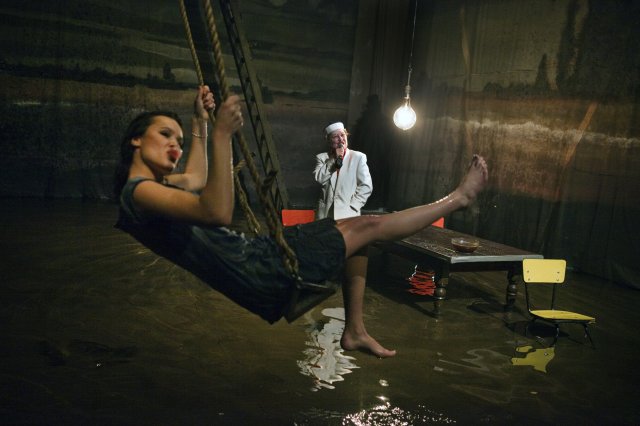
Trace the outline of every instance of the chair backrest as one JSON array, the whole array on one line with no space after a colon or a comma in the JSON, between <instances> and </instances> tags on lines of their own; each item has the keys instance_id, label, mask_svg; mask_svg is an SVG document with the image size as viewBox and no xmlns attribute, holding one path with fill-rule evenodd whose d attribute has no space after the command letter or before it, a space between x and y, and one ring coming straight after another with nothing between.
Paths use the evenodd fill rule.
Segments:
<instances>
[{"instance_id":1,"label":"chair backrest","mask_svg":"<svg viewBox=\"0 0 640 426\"><path fill-rule=\"evenodd\" d=\"M529 292L528 285L535 284L549 284L553 285L553 289L550 300L548 305L550 309L555 309L557 290L557 285L561 284L565 281L566 261L562 259L524 259L522 263L523 271L523 279L525 283L525 292L527 305L527 309L531 312L534 307L534 303Z\"/></svg>"},{"instance_id":2,"label":"chair backrest","mask_svg":"<svg viewBox=\"0 0 640 426\"><path fill-rule=\"evenodd\" d=\"M565 259L524 259L522 264L523 268L523 278L526 283L537 284L535 283L545 284L558 284L563 283L565 279L566 263Z\"/></svg>"}]
</instances>

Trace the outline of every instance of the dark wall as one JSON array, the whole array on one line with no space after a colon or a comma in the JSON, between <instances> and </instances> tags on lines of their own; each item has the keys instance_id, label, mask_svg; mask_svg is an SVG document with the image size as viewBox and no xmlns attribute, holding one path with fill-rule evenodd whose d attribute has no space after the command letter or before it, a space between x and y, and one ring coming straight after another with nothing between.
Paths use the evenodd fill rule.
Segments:
<instances>
[{"instance_id":1,"label":"dark wall","mask_svg":"<svg viewBox=\"0 0 640 426\"><path fill-rule=\"evenodd\" d=\"M640 270L636 262L640 251L640 225L636 218L640 213L640 136L638 98L640 83L640 3L631 1L519 0L473 2L472 1L419 1L412 75L412 104L418 115L416 127L399 135L386 124L401 100L400 78L394 94L380 76L394 76L397 61L409 62L409 38L399 47L404 56L388 48L386 38L376 38L376 34L411 33L407 20L393 18L395 9L404 2L389 2L370 11L385 27L374 31L358 24L356 53L369 44L371 52L354 57L354 63L372 77L359 83L370 82L359 95L359 101L376 98L380 105L364 118L363 150L371 154L371 167L381 166L388 181L383 203L390 209L399 209L442 197L457 184L474 152L486 157L491 171L489 187L472 209L446 217L447 226L553 257L567 258L571 267L639 288ZM404 16L412 14L410 3ZM374 188L381 179L374 177Z\"/></svg>"},{"instance_id":2,"label":"dark wall","mask_svg":"<svg viewBox=\"0 0 640 426\"><path fill-rule=\"evenodd\" d=\"M186 38L178 2L171 0L137 2L64 0L57 2L25 1L4 1L0 7L2 19L0 70L3 157L0 161L0 196L72 197L105 198L110 196L112 170L121 133L130 118L142 110L160 108L175 109L184 117L190 115L193 89L198 81ZM324 149L322 130L329 122L347 119L353 44L357 11L357 1L327 1L319 2L243 0L237 3L261 89L291 201L294 206L313 206L317 197L317 186L312 178L315 154ZM185 1L200 54L205 59L202 64L205 82L213 87L219 84L213 72L211 46L198 1ZM212 4L216 14L228 84L235 93L242 93L216 0Z\"/></svg>"},{"instance_id":3,"label":"dark wall","mask_svg":"<svg viewBox=\"0 0 640 426\"><path fill-rule=\"evenodd\" d=\"M238 3L291 202L295 207L313 207L319 191L311 176L315 154L324 149L322 130L327 123L343 119L352 131L352 146L367 153L374 178L374 194L367 208L399 209L439 198L456 186L473 152L484 154L491 168L490 186L473 208L447 218L447 226L554 257L567 258L571 267L637 287L640 275L637 261L639 246L640 150L639 132L640 6L635 0L419 1L414 44L412 40L412 0L321 1L243 0ZM4 1L1 6L0 99L2 154L0 158L0 196L108 198L110 194L112 168L121 131L132 116L144 109L173 108L186 118L190 112L196 78L177 3L172 0L136 2L122 0ZM419 120L411 131L400 132L391 125L391 116L403 97L408 61L412 59L412 102ZM241 92L222 26L218 18L228 78L234 91ZM206 43L199 43L201 55L208 56ZM206 83L215 84L214 77L207 73Z\"/></svg>"}]
</instances>

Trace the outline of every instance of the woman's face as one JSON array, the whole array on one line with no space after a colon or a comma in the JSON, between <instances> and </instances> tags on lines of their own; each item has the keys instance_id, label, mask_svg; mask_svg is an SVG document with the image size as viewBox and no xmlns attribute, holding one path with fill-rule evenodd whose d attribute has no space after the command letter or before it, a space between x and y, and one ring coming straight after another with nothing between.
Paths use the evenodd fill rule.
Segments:
<instances>
[{"instance_id":1,"label":"woman's face","mask_svg":"<svg viewBox=\"0 0 640 426\"><path fill-rule=\"evenodd\" d=\"M155 173L163 176L172 172L175 168L182 154L183 134L181 127L174 119L164 116L156 116L146 131L141 137L132 139L132 144L139 149L139 153L140 159Z\"/></svg>"}]
</instances>

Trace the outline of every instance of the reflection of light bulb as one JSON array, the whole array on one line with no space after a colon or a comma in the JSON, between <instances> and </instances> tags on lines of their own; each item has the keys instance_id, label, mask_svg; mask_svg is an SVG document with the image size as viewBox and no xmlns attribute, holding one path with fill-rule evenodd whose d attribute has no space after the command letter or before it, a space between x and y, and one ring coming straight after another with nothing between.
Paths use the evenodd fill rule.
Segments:
<instances>
[{"instance_id":1,"label":"reflection of light bulb","mask_svg":"<svg viewBox=\"0 0 640 426\"><path fill-rule=\"evenodd\" d=\"M408 96L407 96L403 105L396 110L393 117L393 121L397 127L403 130L407 130L411 128L415 125L416 121L416 113L412 108L410 104L410 100Z\"/></svg>"}]
</instances>

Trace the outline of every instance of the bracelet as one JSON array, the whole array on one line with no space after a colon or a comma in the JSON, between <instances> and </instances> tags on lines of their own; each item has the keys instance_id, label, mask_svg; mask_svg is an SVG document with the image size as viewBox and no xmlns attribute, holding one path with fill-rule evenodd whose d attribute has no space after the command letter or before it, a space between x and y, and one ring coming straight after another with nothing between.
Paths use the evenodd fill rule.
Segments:
<instances>
[{"instance_id":1,"label":"bracelet","mask_svg":"<svg viewBox=\"0 0 640 426\"><path fill-rule=\"evenodd\" d=\"M207 126L208 122L204 119L200 117L194 116L192 122L192 136L198 138L206 138L207 134ZM196 133L195 129L202 130L200 131L205 130L201 133Z\"/></svg>"}]
</instances>

